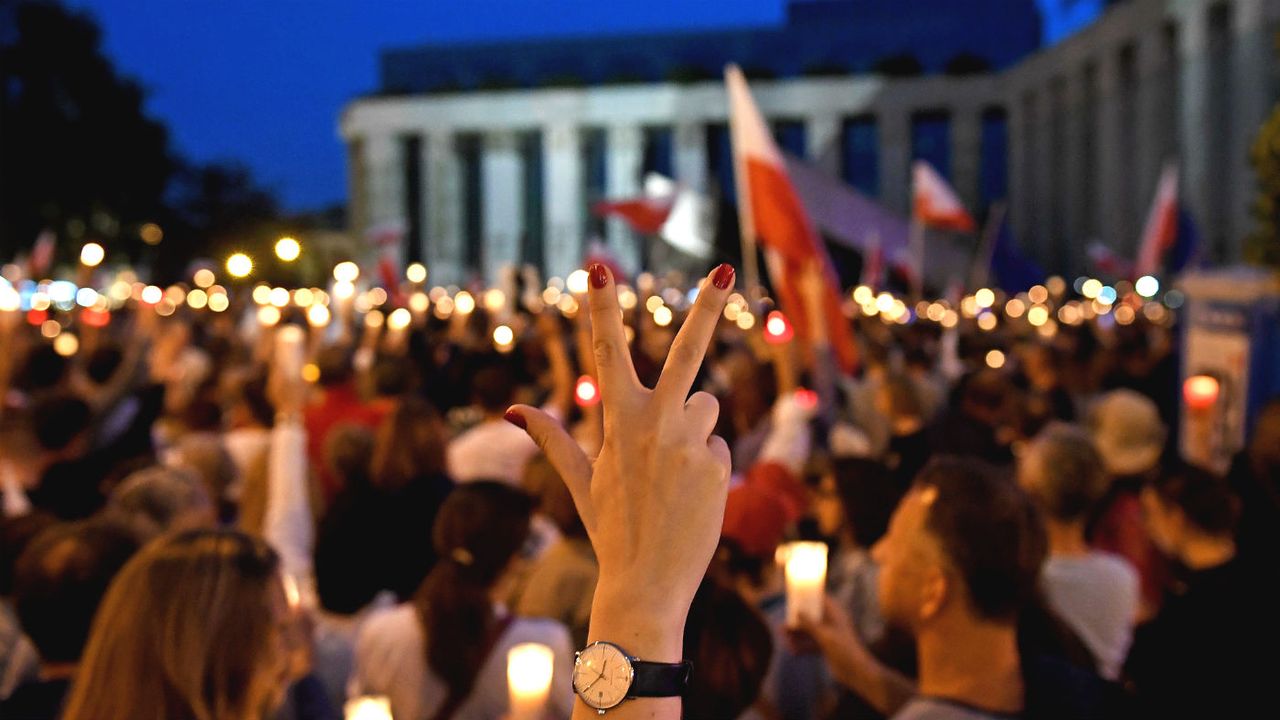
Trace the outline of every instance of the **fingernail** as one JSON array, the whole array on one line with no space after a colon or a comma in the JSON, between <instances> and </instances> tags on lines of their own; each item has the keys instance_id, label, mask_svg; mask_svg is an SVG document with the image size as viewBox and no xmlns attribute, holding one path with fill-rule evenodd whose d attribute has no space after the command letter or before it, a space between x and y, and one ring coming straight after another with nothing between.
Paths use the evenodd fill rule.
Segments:
<instances>
[{"instance_id":1,"label":"fingernail","mask_svg":"<svg viewBox=\"0 0 1280 720\"><path fill-rule=\"evenodd\" d=\"M522 415L513 408L507 410L503 415L504 420L517 427L523 430L527 430L527 421Z\"/></svg>"},{"instance_id":2,"label":"fingernail","mask_svg":"<svg viewBox=\"0 0 1280 720\"><path fill-rule=\"evenodd\" d=\"M717 267L712 276L712 282L715 287L722 290L729 288L733 285L735 274L734 268L729 264L725 263Z\"/></svg>"},{"instance_id":3,"label":"fingernail","mask_svg":"<svg viewBox=\"0 0 1280 720\"><path fill-rule=\"evenodd\" d=\"M607 285L608 279L608 271L601 263L594 263L588 268L589 278L592 286L598 289L602 289Z\"/></svg>"}]
</instances>

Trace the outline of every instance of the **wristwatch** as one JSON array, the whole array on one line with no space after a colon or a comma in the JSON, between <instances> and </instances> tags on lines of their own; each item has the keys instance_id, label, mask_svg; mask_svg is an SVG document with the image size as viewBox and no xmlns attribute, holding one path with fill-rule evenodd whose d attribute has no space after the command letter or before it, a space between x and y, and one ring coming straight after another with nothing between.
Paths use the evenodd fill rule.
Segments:
<instances>
[{"instance_id":1,"label":"wristwatch","mask_svg":"<svg viewBox=\"0 0 1280 720\"><path fill-rule=\"evenodd\" d=\"M582 701L601 715L628 699L645 698L677 697L683 695L688 686L692 668L691 662L669 663L646 662L631 656L617 644L598 640L577 653L572 679L574 690Z\"/></svg>"}]
</instances>

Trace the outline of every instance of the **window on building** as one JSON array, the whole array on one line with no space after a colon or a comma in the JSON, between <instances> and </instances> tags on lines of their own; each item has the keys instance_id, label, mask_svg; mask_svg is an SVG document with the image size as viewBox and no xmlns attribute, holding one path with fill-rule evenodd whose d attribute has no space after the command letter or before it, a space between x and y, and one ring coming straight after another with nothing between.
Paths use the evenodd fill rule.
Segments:
<instances>
[{"instance_id":1,"label":"window on building","mask_svg":"<svg viewBox=\"0 0 1280 720\"><path fill-rule=\"evenodd\" d=\"M402 240L405 263L420 262L424 259L424 193L422 173L422 135L415 134L401 137L403 170L403 186L406 224L404 236Z\"/></svg>"},{"instance_id":2,"label":"window on building","mask_svg":"<svg viewBox=\"0 0 1280 720\"><path fill-rule=\"evenodd\" d=\"M780 150L802 159L808 156L806 144L807 136L805 124L802 120L777 120L772 123L772 131L776 142Z\"/></svg>"},{"instance_id":3,"label":"window on building","mask_svg":"<svg viewBox=\"0 0 1280 720\"><path fill-rule=\"evenodd\" d=\"M845 120L842 129L841 152L841 171L843 179L863 194L873 198L879 196L878 131L876 118L872 115L862 115Z\"/></svg>"},{"instance_id":4,"label":"window on building","mask_svg":"<svg viewBox=\"0 0 1280 720\"><path fill-rule=\"evenodd\" d=\"M951 163L950 152L950 115L945 111L921 111L913 114L911 119L912 161L923 160L929 163L944 178L950 180Z\"/></svg>"}]
</instances>

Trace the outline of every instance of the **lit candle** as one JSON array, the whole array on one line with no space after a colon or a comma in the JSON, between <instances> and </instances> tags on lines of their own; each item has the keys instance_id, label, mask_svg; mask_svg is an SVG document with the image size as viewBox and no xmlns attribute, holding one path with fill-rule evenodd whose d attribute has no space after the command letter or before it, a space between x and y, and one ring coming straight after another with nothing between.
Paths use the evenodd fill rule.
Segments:
<instances>
[{"instance_id":1,"label":"lit candle","mask_svg":"<svg viewBox=\"0 0 1280 720\"><path fill-rule=\"evenodd\" d=\"M786 625L796 626L803 617L817 623L822 618L828 555L828 547L822 542L796 542L788 544L785 556L786 600Z\"/></svg>"},{"instance_id":2,"label":"lit candle","mask_svg":"<svg viewBox=\"0 0 1280 720\"><path fill-rule=\"evenodd\" d=\"M525 643L514 646L508 653L508 682L510 702L510 720L536 720L542 717L546 703L553 675L553 653L549 647L536 643Z\"/></svg>"},{"instance_id":3,"label":"lit candle","mask_svg":"<svg viewBox=\"0 0 1280 720\"><path fill-rule=\"evenodd\" d=\"M1220 390L1220 385L1217 379L1208 375L1196 375L1186 379L1183 386L1184 401L1191 410L1203 410L1211 408L1217 403Z\"/></svg>"},{"instance_id":4,"label":"lit candle","mask_svg":"<svg viewBox=\"0 0 1280 720\"><path fill-rule=\"evenodd\" d=\"M306 344L306 336L302 329L295 325L289 325L279 329L276 334L276 362L284 377L291 382L297 381L302 376L302 370L305 360Z\"/></svg>"},{"instance_id":5,"label":"lit candle","mask_svg":"<svg viewBox=\"0 0 1280 720\"><path fill-rule=\"evenodd\" d=\"M344 707L344 720L392 720L389 698L378 696L365 696L355 698L347 702Z\"/></svg>"}]
</instances>

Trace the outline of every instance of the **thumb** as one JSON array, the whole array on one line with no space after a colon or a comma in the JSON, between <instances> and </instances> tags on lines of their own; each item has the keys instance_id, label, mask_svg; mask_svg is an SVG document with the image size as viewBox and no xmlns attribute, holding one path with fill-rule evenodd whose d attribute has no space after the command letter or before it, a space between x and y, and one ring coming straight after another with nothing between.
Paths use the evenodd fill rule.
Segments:
<instances>
[{"instance_id":1,"label":"thumb","mask_svg":"<svg viewBox=\"0 0 1280 720\"><path fill-rule=\"evenodd\" d=\"M563 427L559 421L544 411L525 405L514 405L503 415L506 421L526 431L540 448L566 484L585 525L590 531L594 526L594 515L590 495L591 464L582 449Z\"/></svg>"}]
</instances>

